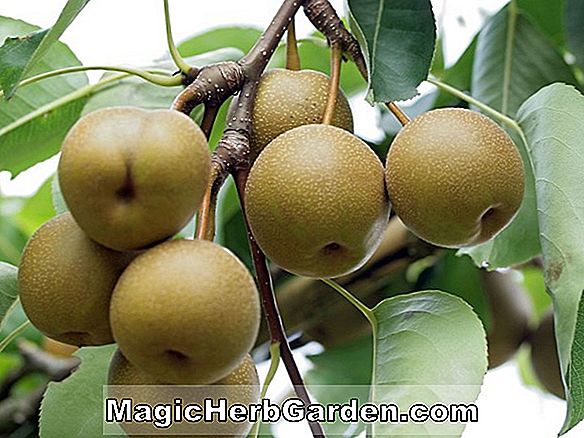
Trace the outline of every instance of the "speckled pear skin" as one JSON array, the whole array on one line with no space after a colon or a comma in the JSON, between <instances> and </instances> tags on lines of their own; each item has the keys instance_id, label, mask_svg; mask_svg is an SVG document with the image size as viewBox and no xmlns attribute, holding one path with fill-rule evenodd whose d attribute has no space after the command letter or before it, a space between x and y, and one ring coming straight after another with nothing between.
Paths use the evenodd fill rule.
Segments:
<instances>
[{"instance_id":1,"label":"speckled pear skin","mask_svg":"<svg viewBox=\"0 0 584 438\"><path fill-rule=\"evenodd\" d=\"M255 283L247 268L229 251L214 243L200 240L176 240L161 244L143 253L130 264L118 282L112 297L110 317L114 338L126 357L145 372L159 377L162 381L179 384L204 384L216 381L232 372L254 345L259 327L260 315L260 303Z\"/></svg>"},{"instance_id":2,"label":"speckled pear skin","mask_svg":"<svg viewBox=\"0 0 584 438\"><path fill-rule=\"evenodd\" d=\"M522 202L524 191L524 171L521 157L511 138L493 121L480 113L464 109L449 108L430 111L418 117L405 126L396 137L389 151L386 164L387 187L394 210L406 226L422 239L439 246L448 247L459 247L475 245L489 240L505 227L514 217Z\"/></svg>"},{"instance_id":3,"label":"speckled pear skin","mask_svg":"<svg viewBox=\"0 0 584 438\"><path fill-rule=\"evenodd\" d=\"M377 247L387 226L389 211L389 205L385 188L383 166L372 150L362 141L350 133L337 127L322 125L305 125L289 131L279 136L264 149L255 162L250 172L245 191L246 199L246 211L252 231L260 246L270 259L286 270L296 274L311 277L335 277L350 273L363 265Z\"/></svg>"},{"instance_id":4,"label":"speckled pear skin","mask_svg":"<svg viewBox=\"0 0 584 438\"><path fill-rule=\"evenodd\" d=\"M302 125L321 123L327 100L330 79L325 74L310 70L293 71L284 69L273 69L263 75L257 91L252 118L251 152L253 157L257 156L265 146L279 135L289 130ZM343 92L339 91L331 125L353 132L353 119L349 104Z\"/></svg>"},{"instance_id":5,"label":"speckled pear skin","mask_svg":"<svg viewBox=\"0 0 584 438\"><path fill-rule=\"evenodd\" d=\"M110 299L116 283L122 272L134 255L115 252L97 244L88 238L75 222L69 212L54 218L39 228L31 238L23 253L18 276L20 299L24 310L33 325L47 336L63 343L80 346L89 345L101 345L113 342L109 319L109 309Z\"/></svg>"},{"instance_id":6,"label":"speckled pear skin","mask_svg":"<svg viewBox=\"0 0 584 438\"><path fill-rule=\"evenodd\" d=\"M172 403L176 393L170 385L167 389L153 387L156 385L162 386L167 384L154 377L145 373L130 363L118 349L114 353L110 362L108 374L108 385L126 386L123 388L109 388L109 395L117 398L130 397L134 399L134 403L145 402L153 406L159 403ZM249 353L230 374L213 384L222 386L217 395L207 394L214 397L225 396L229 404L239 403L247 405L259 402L260 383L255 364ZM139 436L144 433L151 432L153 428L151 425L122 423L122 427L129 436ZM243 437L251 430L251 423L230 423L226 426L233 431L234 435L226 435L222 433L221 436ZM210 437L207 432L205 435L176 435L176 437ZM204 392L193 387L192 394L196 397ZM202 404L204 400L197 400L190 397L187 403L197 403ZM178 394L182 396L189 391L185 388L181 388ZM182 426L196 430L198 425L194 424L190 426ZM139 387L145 385L153 385L150 387ZM233 388L224 388L227 386L233 386Z\"/></svg>"},{"instance_id":7,"label":"speckled pear skin","mask_svg":"<svg viewBox=\"0 0 584 438\"><path fill-rule=\"evenodd\" d=\"M209 176L210 160L206 138L198 126L188 117L176 111L166 110L152 111L129 107L116 107L99 110L88 114L78 121L70 131L64 141L59 166L59 179L63 196L71 212L83 230L93 239L103 245L116 250L139 249L164 240L180 231L193 216L204 195Z\"/></svg>"}]
</instances>

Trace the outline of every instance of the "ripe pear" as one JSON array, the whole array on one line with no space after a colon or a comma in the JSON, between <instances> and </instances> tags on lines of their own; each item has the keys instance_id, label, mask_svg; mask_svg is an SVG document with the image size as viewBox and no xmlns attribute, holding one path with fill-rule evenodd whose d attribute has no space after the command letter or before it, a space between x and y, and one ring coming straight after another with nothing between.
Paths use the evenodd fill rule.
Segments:
<instances>
[{"instance_id":1,"label":"ripe pear","mask_svg":"<svg viewBox=\"0 0 584 438\"><path fill-rule=\"evenodd\" d=\"M524 191L524 173L522 159L512 140L502 129L487 117L476 112L464 109L449 108L433 110L421 115L406 125L395 138L388 154L386 166L387 185L393 208L405 225L422 239L439 246L448 247L459 247L475 245L489 240L510 222L520 207Z\"/></svg>"},{"instance_id":2,"label":"ripe pear","mask_svg":"<svg viewBox=\"0 0 584 438\"><path fill-rule=\"evenodd\" d=\"M555 335L553 312L549 311L542 319L538 327L533 334L530 340L531 348L531 359L533 368L536 376L546 390L560 398L565 399L565 391L563 385Z\"/></svg>"},{"instance_id":3,"label":"ripe pear","mask_svg":"<svg viewBox=\"0 0 584 438\"><path fill-rule=\"evenodd\" d=\"M525 291L514 278L514 272L481 272L482 283L488 302L491 313L491 325L487 334L489 369L495 368L511 359L527 336L529 332L529 321L532 311L531 302Z\"/></svg>"},{"instance_id":4,"label":"ripe pear","mask_svg":"<svg viewBox=\"0 0 584 438\"><path fill-rule=\"evenodd\" d=\"M101 246L89 239L76 223L68 212L53 218L37 230L31 238L23 253L18 276L20 299L25 313L35 327L49 337L64 343L78 346L89 345L101 345L113 342L109 319L109 306L112 293L119 277L132 258L132 254L119 253Z\"/></svg>"},{"instance_id":5,"label":"ripe pear","mask_svg":"<svg viewBox=\"0 0 584 438\"><path fill-rule=\"evenodd\" d=\"M310 70L295 71L284 69L273 69L263 75L257 90L252 117L251 153L254 158L263 148L279 135L298 126L321 123L327 100L330 79L325 74ZM353 131L353 119L349 104L343 92L339 90L338 96L331 124L351 132Z\"/></svg>"},{"instance_id":6,"label":"ripe pear","mask_svg":"<svg viewBox=\"0 0 584 438\"><path fill-rule=\"evenodd\" d=\"M389 205L385 189L382 164L372 150L362 141L352 134L342 129L326 125L305 125L286 132L275 139L263 150L253 165L245 188L246 212L253 233L259 245L271 260L286 270L299 275L310 277L337 277L354 271L364 264L378 246L388 223Z\"/></svg>"},{"instance_id":7,"label":"ripe pear","mask_svg":"<svg viewBox=\"0 0 584 438\"><path fill-rule=\"evenodd\" d=\"M203 405L203 398L212 398L215 405L218 398L225 398L229 405L237 403L248 405L259 401L260 392L259 379L254 361L248 353L229 375L207 387L173 387L145 373L126 359L120 350L116 350L111 360L108 375L108 396L118 399L131 397L135 405L139 403L147 403L152 406L159 403L172 404L177 397L182 398L185 404L197 403ZM208 436L216 428L217 435L238 437L246 436L252 425L246 422L242 423L206 423L204 435L185 435L190 437L201 436ZM125 422L120 425L129 436L149 434L156 430L151 424ZM201 424L176 424L171 431L181 434L199 430L201 432Z\"/></svg>"},{"instance_id":8,"label":"ripe pear","mask_svg":"<svg viewBox=\"0 0 584 438\"><path fill-rule=\"evenodd\" d=\"M128 267L119 280L113 294L111 305L111 322L114 338L125 356L144 371L166 382L180 384L204 384L216 381L229 374L252 348L259 328L260 312L258 293L253 278L247 269L231 252L212 242L197 240L177 240L161 244L137 257Z\"/></svg>"},{"instance_id":9,"label":"ripe pear","mask_svg":"<svg viewBox=\"0 0 584 438\"><path fill-rule=\"evenodd\" d=\"M181 113L171 110L150 111L131 107L118 107L99 110L88 114L79 120L70 131L64 141L59 166L59 180L63 196L72 214L83 230L93 239L103 245L116 250L126 250L143 248L164 240L180 231L193 216L204 195L210 172L210 160L206 138L199 127L188 117Z\"/></svg>"}]
</instances>

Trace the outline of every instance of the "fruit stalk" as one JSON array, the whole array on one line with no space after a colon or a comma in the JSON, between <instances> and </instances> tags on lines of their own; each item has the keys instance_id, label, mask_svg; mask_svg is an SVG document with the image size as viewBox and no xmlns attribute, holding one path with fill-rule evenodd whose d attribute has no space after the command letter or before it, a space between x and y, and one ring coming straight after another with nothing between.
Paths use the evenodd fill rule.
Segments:
<instances>
[{"instance_id":1,"label":"fruit stalk","mask_svg":"<svg viewBox=\"0 0 584 438\"><path fill-rule=\"evenodd\" d=\"M281 357L297 395L307 405L311 403L310 398L303 381L302 377L293 357L276 301L271 277L264 254L258 245L250 229L245 212L244 198L245 188L248 173L246 169L241 169L234 175L237 189L240 199L245 218L249 244L256 273L256 277L267 324L271 339L271 343L279 343ZM325 437L324 432L321 425L317 422L310 421L309 425L314 437Z\"/></svg>"},{"instance_id":2,"label":"fruit stalk","mask_svg":"<svg viewBox=\"0 0 584 438\"><path fill-rule=\"evenodd\" d=\"M341 46L342 53L348 55L353 61L364 79L368 81L368 71L364 55L358 42L346 28L344 24L328 0L306 0L304 4L304 10L307 17L313 24L316 28L324 34L332 48L337 44ZM408 116L393 102L388 102L386 106L404 127L410 120Z\"/></svg>"},{"instance_id":3,"label":"fruit stalk","mask_svg":"<svg viewBox=\"0 0 584 438\"><path fill-rule=\"evenodd\" d=\"M295 23L294 18L288 26L287 34L287 38L286 47L287 51L286 62L286 68L289 70L297 71L301 70L301 63L298 51L298 49L295 28Z\"/></svg>"},{"instance_id":4,"label":"fruit stalk","mask_svg":"<svg viewBox=\"0 0 584 438\"><path fill-rule=\"evenodd\" d=\"M338 43L333 43L331 46L331 61L330 59L331 69L330 84L327 102L324 113L322 123L328 125L332 123L338 95L340 82L342 55L342 46Z\"/></svg>"}]
</instances>

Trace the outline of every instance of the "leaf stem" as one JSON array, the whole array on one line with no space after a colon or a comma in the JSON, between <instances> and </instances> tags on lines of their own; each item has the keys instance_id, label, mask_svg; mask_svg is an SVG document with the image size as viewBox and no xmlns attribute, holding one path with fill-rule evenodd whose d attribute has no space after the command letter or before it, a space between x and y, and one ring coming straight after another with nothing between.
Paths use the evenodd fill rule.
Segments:
<instances>
[{"instance_id":1,"label":"leaf stem","mask_svg":"<svg viewBox=\"0 0 584 438\"><path fill-rule=\"evenodd\" d=\"M129 75L134 75L154 84L167 87L180 86L182 82L180 77L176 76L169 76L158 73L154 70L148 71L126 67L116 66L76 66L72 67L68 67L47 72L28 78L20 82L18 87L22 87L28 85L57 76L82 72L89 71L108 71L121 73L125 73ZM0 98L5 94L0 89Z\"/></svg>"},{"instance_id":2,"label":"leaf stem","mask_svg":"<svg viewBox=\"0 0 584 438\"><path fill-rule=\"evenodd\" d=\"M333 280L329 279L321 279L321 281L328 285L336 291L341 295L362 313L368 320L371 324L372 328L375 329L377 322L376 318L373 311L363 303L351 293L339 284Z\"/></svg>"},{"instance_id":3,"label":"leaf stem","mask_svg":"<svg viewBox=\"0 0 584 438\"><path fill-rule=\"evenodd\" d=\"M462 100L470 104L475 106L485 113L496 119L502 123L516 130L521 131L521 129L515 120L498 111L493 108L458 89L435 78L428 78L426 81Z\"/></svg>"},{"instance_id":4,"label":"leaf stem","mask_svg":"<svg viewBox=\"0 0 584 438\"><path fill-rule=\"evenodd\" d=\"M5 348L21 333L30 325L30 321L28 320L26 321L16 328L9 334L0 342L0 352L4 351Z\"/></svg>"},{"instance_id":5,"label":"leaf stem","mask_svg":"<svg viewBox=\"0 0 584 438\"><path fill-rule=\"evenodd\" d=\"M330 69L331 72L329 85L328 96L323 116L322 124L330 125L332 122L339 92L341 70L342 54L342 46L338 43L333 43L331 46Z\"/></svg>"},{"instance_id":6,"label":"leaf stem","mask_svg":"<svg viewBox=\"0 0 584 438\"><path fill-rule=\"evenodd\" d=\"M288 70L297 71L301 69L301 63L299 55L296 35L295 28L295 22L294 17L288 26L287 34L286 49L286 67Z\"/></svg>"},{"instance_id":7,"label":"leaf stem","mask_svg":"<svg viewBox=\"0 0 584 438\"><path fill-rule=\"evenodd\" d=\"M172 30L170 16L169 5L168 0L164 0L164 13L165 17L166 37L169 51L172 59L177 67L182 73L186 75L191 71L192 67L186 63L180 54L177 48L172 35Z\"/></svg>"},{"instance_id":8,"label":"leaf stem","mask_svg":"<svg viewBox=\"0 0 584 438\"><path fill-rule=\"evenodd\" d=\"M280 359L280 342L272 342L269 348L270 354L270 366L263 385L260 396L260 401L266 397L267 391L274 378L277 371L279 367ZM262 423L260 417L254 426L253 430L250 435L252 438L257 438Z\"/></svg>"}]
</instances>

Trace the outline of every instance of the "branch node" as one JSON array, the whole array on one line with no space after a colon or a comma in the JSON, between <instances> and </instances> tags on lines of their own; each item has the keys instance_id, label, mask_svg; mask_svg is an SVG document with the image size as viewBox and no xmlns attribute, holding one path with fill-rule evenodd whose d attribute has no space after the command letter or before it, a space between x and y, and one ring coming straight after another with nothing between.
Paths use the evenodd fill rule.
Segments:
<instances>
[{"instance_id":1,"label":"branch node","mask_svg":"<svg viewBox=\"0 0 584 438\"><path fill-rule=\"evenodd\" d=\"M188 115L197 106L202 103L219 106L230 96L241 89L245 79L245 76L242 68L237 62L227 61L206 66L201 69L195 79L178 95L173 103L172 108Z\"/></svg>"}]
</instances>

